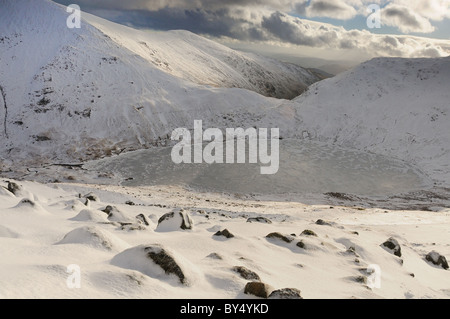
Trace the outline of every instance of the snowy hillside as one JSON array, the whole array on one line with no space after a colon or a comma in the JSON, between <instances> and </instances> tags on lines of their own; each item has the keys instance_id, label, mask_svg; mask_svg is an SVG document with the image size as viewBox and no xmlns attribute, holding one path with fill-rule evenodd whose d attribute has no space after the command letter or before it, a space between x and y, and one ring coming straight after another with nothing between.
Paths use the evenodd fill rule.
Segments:
<instances>
[{"instance_id":1,"label":"snowy hillside","mask_svg":"<svg viewBox=\"0 0 450 319\"><path fill-rule=\"evenodd\" d=\"M176 127L192 127L194 119L202 119L206 125L213 120L214 126L226 125L232 120L234 125L249 125L249 119L257 119L269 109L279 104L277 100L267 98L247 90L212 88L198 85L165 72L146 59L113 40L107 35L84 20L81 29L70 29L66 27L67 14L64 7L45 0L19 0L15 1L3 1L0 13L1 32L0 47L0 83L2 94L0 113L1 137L4 142L0 147L0 154L9 160L52 161L76 161L115 153L125 150L144 148L158 143L166 138ZM131 29L122 28L121 36ZM169 37L176 38L178 33L170 33ZM201 64L190 64L193 69ZM178 60L179 56L175 54L171 58ZM115 30L123 27L114 26Z\"/></svg>"},{"instance_id":2,"label":"snowy hillside","mask_svg":"<svg viewBox=\"0 0 450 319\"><path fill-rule=\"evenodd\" d=\"M0 183L0 256L0 298L165 298L172 299L221 298L230 299L281 298L332 298L450 298L450 279L443 263L431 262L428 257L449 257L448 233L449 209L442 209L438 212L396 211L374 208L348 207L323 205L311 206L296 202L264 201L217 194L187 192L181 188L164 186L133 188L67 184L45 185L30 182ZM251 281L265 286L266 295L247 288ZM189 218L188 228L180 228L179 211ZM380 286L375 283L371 265L379 267Z\"/></svg>"},{"instance_id":3,"label":"snowy hillside","mask_svg":"<svg viewBox=\"0 0 450 319\"><path fill-rule=\"evenodd\" d=\"M429 175L448 186L450 179L450 94L449 88L450 78L450 57L437 59L408 59L380 58L372 60L334 78L325 80L311 86L306 93L295 99L292 104L288 103L282 108L287 112L296 112L296 130L285 134L294 134L303 138L326 140L338 145L390 156L416 164Z\"/></svg>"},{"instance_id":4,"label":"snowy hillside","mask_svg":"<svg viewBox=\"0 0 450 319\"><path fill-rule=\"evenodd\" d=\"M251 90L266 96L291 99L299 95L310 85L324 78L320 73L307 70L294 64L280 62L276 60L250 53L239 52L190 32L182 30L165 32L141 31L113 23L89 14L84 14L85 19L117 43L147 60L160 69L168 73L196 83L218 87L237 87Z\"/></svg>"}]
</instances>

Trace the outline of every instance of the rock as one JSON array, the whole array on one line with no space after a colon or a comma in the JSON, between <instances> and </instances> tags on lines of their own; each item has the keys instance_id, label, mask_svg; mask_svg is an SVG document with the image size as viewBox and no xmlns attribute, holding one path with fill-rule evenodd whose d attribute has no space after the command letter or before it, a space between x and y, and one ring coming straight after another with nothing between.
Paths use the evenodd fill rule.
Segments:
<instances>
[{"instance_id":1,"label":"rock","mask_svg":"<svg viewBox=\"0 0 450 319\"><path fill-rule=\"evenodd\" d=\"M172 212L164 214L160 219L159 217L157 229L159 231L175 231L180 229L184 230L188 230L193 228L193 222L191 218L187 212L182 209L174 209Z\"/></svg>"},{"instance_id":2,"label":"rock","mask_svg":"<svg viewBox=\"0 0 450 319\"><path fill-rule=\"evenodd\" d=\"M240 276L245 279L250 280L260 281L260 279L259 275L245 267L241 266L236 266L231 269L239 274Z\"/></svg>"},{"instance_id":3,"label":"rock","mask_svg":"<svg viewBox=\"0 0 450 319\"><path fill-rule=\"evenodd\" d=\"M143 214L140 214L136 216L136 218L138 221L139 222L145 225L145 226L149 226L149 223L147 219Z\"/></svg>"},{"instance_id":4,"label":"rock","mask_svg":"<svg viewBox=\"0 0 450 319\"><path fill-rule=\"evenodd\" d=\"M400 257L402 256L401 252L401 248L397 240L391 237L381 245L384 247L396 256Z\"/></svg>"},{"instance_id":5,"label":"rock","mask_svg":"<svg viewBox=\"0 0 450 319\"><path fill-rule=\"evenodd\" d=\"M245 287L244 292L245 294L249 294L262 298L268 298L273 289L272 287L264 283L260 282L248 282Z\"/></svg>"},{"instance_id":6,"label":"rock","mask_svg":"<svg viewBox=\"0 0 450 319\"><path fill-rule=\"evenodd\" d=\"M303 299L301 295L301 291L295 288L282 288L284 289L279 289L275 290L270 294L268 298L271 299Z\"/></svg>"},{"instance_id":7,"label":"rock","mask_svg":"<svg viewBox=\"0 0 450 319\"><path fill-rule=\"evenodd\" d=\"M84 221L103 222L107 222L107 218L106 218L105 214L100 211L96 210L84 209L74 217L69 220L78 221Z\"/></svg>"},{"instance_id":8,"label":"rock","mask_svg":"<svg viewBox=\"0 0 450 319\"><path fill-rule=\"evenodd\" d=\"M105 209L101 210L104 212L107 214L108 214L108 220L118 222L124 223L127 222L133 222L133 221L122 213L117 207L108 205Z\"/></svg>"},{"instance_id":9,"label":"rock","mask_svg":"<svg viewBox=\"0 0 450 319\"><path fill-rule=\"evenodd\" d=\"M36 206L35 202L29 199L22 199L16 207L21 207L25 206L34 207Z\"/></svg>"},{"instance_id":10,"label":"rock","mask_svg":"<svg viewBox=\"0 0 450 319\"><path fill-rule=\"evenodd\" d=\"M315 224L325 226L332 226L332 223L330 222L325 221L321 219L318 219L315 223Z\"/></svg>"},{"instance_id":11,"label":"rock","mask_svg":"<svg viewBox=\"0 0 450 319\"><path fill-rule=\"evenodd\" d=\"M223 258L222 256L217 253L212 253L207 256L205 257L218 260L222 260Z\"/></svg>"},{"instance_id":12,"label":"rock","mask_svg":"<svg viewBox=\"0 0 450 319\"><path fill-rule=\"evenodd\" d=\"M22 189L22 187L17 184L13 182L10 182L9 180L8 184L8 188L7 186L8 191L9 191L15 195L19 195L19 193Z\"/></svg>"},{"instance_id":13,"label":"rock","mask_svg":"<svg viewBox=\"0 0 450 319\"><path fill-rule=\"evenodd\" d=\"M449 269L449 266L447 261L445 257L441 255L437 252L436 251L432 251L426 255L425 259L435 265L440 266L444 269L446 270Z\"/></svg>"},{"instance_id":14,"label":"rock","mask_svg":"<svg viewBox=\"0 0 450 319\"><path fill-rule=\"evenodd\" d=\"M115 208L115 207L109 205L104 209L100 211L102 211L109 215Z\"/></svg>"},{"instance_id":15,"label":"rock","mask_svg":"<svg viewBox=\"0 0 450 319\"><path fill-rule=\"evenodd\" d=\"M122 230L129 231L134 231L138 230L138 231L142 230L146 230L146 227L140 224L136 223L120 223L121 225L120 229Z\"/></svg>"},{"instance_id":16,"label":"rock","mask_svg":"<svg viewBox=\"0 0 450 319\"><path fill-rule=\"evenodd\" d=\"M291 243L293 240L293 238L289 236L289 237L277 232L274 232L267 235L266 238L270 238L279 239L287 243Z\"/></svg>"},{"instance_id":17,"label":"rock","mask_svg":"<svg viewBox=\"0 0 450 319\"><path fill-rule=\"evenodd\" d=\"M346 253L352 255L356 256L354 257L359 257L359 256L356 252L356 248L354 246L350 246L347 250Z\"/></svg>"},{"instance_id":18,"label":"rock","mask_svg":"<svg viewBox=\"0 0 450 319\"><path fill-rule=\"evenodd\" d=\"M84 195L83 198L88 199L86 200L98 202L100 201L98 196L92 193L91 193Z\"/></svg>"},{"instance_id":19,"label":"rock","mask_svg":"<svg viewBox=\"0 0 450 319\"><path fill-rule=\"evenodd\" d=\"M354 281L359 282L357 283L367 284L367 277L365 276L356 276L355 278L354 276Z\"/></svg>"},{"instance_id":20,"label":"rock","mask_svg":"<svg viewBox=\"0 0 450 319\"><path fill-rule=\"evenodd\" d=\"M227 238L232 238L235 236L230 232L227 230L229 229L225 229L221 231L217 231L214 235L215 236L223 236Z\"/></svg>"},{"instance_id":21,"label":"rock","mask_svg":"<svg viewBox=\"0 0 450 319\"><path fill-rule=\"evenodd\" d=\"M298 247L306 250L307 248L306 249L306 244L302 241L298 241L300 242L297 242L296 246Z\"/></svg>"},{"instance_id":22,"label":"rock","mask_svg":"<svg viewBox=\"0 0 450 319\"><path fill-rule=\"evenodd\" d=\"M111 233L98 227L94 226L87 226L83 227L77 228L66 234L62 240L56 244L83 244L99 249L110 251L119 251L127 247L129 245Z\"/></svg>"},{"instance_id":23,"label":"rock","mask_svg":"<svg viewBox=\"0 0 450 319\"><path fill-rule=\"evenodd\" d=\"M301 235L306 236L311 236L318 237L316 233L314 231L310 230L306 229L308 230L304 230L301 234Z\"/></svg>"},{"instance_id":24,"label":"rock","mask_svg":"<svg viewBox=\"0 0 450 319\"><path fill-rule=\"evenodd\" d=\"M148 276L162 280L169 280L178 285L180 283L189 286L195 279L196 274L191 270L194 266L168 249L159 244L149 244L145 245L139 245L125 250L113 257L111 261L111 264L122 268L136 270ZM179 258L184 261L181 263L179 262Z\"/></svg>"},{"instance_id":25,"label":"rock","mask_svg":"<svg viewBox=\"0 0 450 319\"><path fill-rule=\"evenodd\" d=\"M255 222L271 224L273 222L269 219L264 217L250 217L252 218L248 218L247 221L248 222L253 223L251 222Z\"/></svg>"},{"instance_id":26,"label":"rock","mask_svg":"<svg viewBox=\"0 0 450 319\"><path fill-rule=\"evenodd\" d=\"M144 248L145 252L146 252L148 257L156 264L161 267L167 275L173 274L177 277L182 284L186 284L186 278L184 273L171 254L166 251L165 249L158 245L153 246L149 246Z\"/></svg>"}]
</instances>

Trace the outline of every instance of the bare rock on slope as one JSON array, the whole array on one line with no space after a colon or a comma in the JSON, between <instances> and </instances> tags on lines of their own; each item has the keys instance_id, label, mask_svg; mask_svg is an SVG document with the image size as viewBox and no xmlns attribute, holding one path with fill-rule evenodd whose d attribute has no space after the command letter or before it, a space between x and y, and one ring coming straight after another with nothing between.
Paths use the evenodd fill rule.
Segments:
<instances>
[{"instance_id":1,"label":"bare rock on slope","mask_svg":"<svg viewBox=\"0 0 450 319\"><path fill-rule=\"evenodd\" d=\"M268 298L271 299L304 299L301 295L301 291L295 288L282 288L284 289L279 289L275 290L270 294Z\"/></svg>"},{"instance_id":2,"label":"bare rock on slope","mask_svg":"<svg viewBox=\"0 0 450 319\"><path fill-rule=\"evenodd\" d=\"M250 280L260 281L260 278L258 274L251 270L245 267L241 266L236 266L232 268L232 270L238 273L241 277L245 279Z\"/></svg>"}]
</instances>

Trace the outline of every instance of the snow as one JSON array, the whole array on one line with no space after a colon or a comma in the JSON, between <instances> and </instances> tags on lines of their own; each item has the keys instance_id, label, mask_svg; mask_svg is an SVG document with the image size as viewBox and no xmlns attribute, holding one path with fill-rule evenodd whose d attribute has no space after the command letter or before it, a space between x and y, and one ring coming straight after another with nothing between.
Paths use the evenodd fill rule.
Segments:
<instances>
[{"instance_id":1,"label":"snow","mask_svg":"<svg viewBox=\"0 0 450 319\"><path fill-rule=\"evenodd\" d=\"M248 281L232 270L237 266L247 267L274 289L295 288L306 298L450 298L449 272L426 261L427 254L450 257L449 232L450 128L448 124L450 59L374 59L338 76L313 85L293 101L265 97L253 91L261 91L261 77L278 84L281 91L290 89L281 84L296 74L304 84L311 79L306 70L252 55L236 52L185 31L161 33L132 30L83 13L82 29L65 28L67 14L64 7L45 0L2 1L0 50L1 122L0 168L5 179L0 181L0 298L255 298L243 292ZM271 180L254 175L250 166L179 167L176 171L164 154L171 131L178 127L191 128L195 119L202 119L205 127L278 127L283 138L280 175ZM188 278L184 283L148 258L149 251L157 254L165 250ZM172 211L187 213L195 227L180 231L180 215L158 226L158 219ZM81 288L68 287L69 265L80 266ZM368 287L367 282L374 264L381 270L381 287ZM401 246L402 256L398 258L381 245L392 237ZM15 195L8 191L8 180L17 183L22 188ZM277 232L292 240L287 242L265 236ZM213 236L217 231L228 229L235 237ZM272 223L246 222L257 217L268 218ZM147 226L138 218L141 214L150 221ZM304 230L313 231L317 236L307 236ZM60 164L83 164L79 166L53 166Z\"/></svg>"},{"instance_id":2,"label":"snow","mask_svg":"<svg viewBox=\"0 0 450 319\"><path fill-rule=\"evenodd\" d=\"M443 186L448 186L450 179L449 165L450 161L450 128L448 124L450 111L450 93L446 84L450 78L450 57L434 59L412 59L380 58L371 60L341 75L312 85L306 93L295 99L295 104L291 107L295 110L299 128L308 138L332 141L336 145L354 148L403 160L409 163L417 164L420 169Z\"/></svg>"},{"instance_id":3,"label":"snow","mask_svg":"<svg viewBox=\"0 0 450 319\"><path fill-rule=\"evenodd\" d=\"M247 281L232 270L236 266L243 266L257 273L263 282L277 289L294 288L301 290L303 298L449 298L448 272L427 262L424 256L434 250L447 257L450 253L447 239L450 210L443 209L439 212L381 210L377 208L367 208L363 212L356 207L309 205L293 202L247 199L219 194L191 192L171 186L128 187L72 184L42 185L30 182L22 182L23 187L42 199L36 202L47 211L47 215L29 213L26 218L17 212L10 211L23 198L16 198L13 203L2 200L11 198L0 194L0 234L14 232L14 236L0 236L1 269L0 276L0 294L6 298L198 298L253 298L243 293ZM132 220L138 212L159 217L177 208L189 211L196 227L188 231L157 232L155 223L142 230L130 231L122 230L119 224L73 219L84 209L66 210L68 201L78 199L79 194L87 194L91 192L98 195L102 202L91 202L91 210L97 211L107 205L115 206ZM190 280L188 285L181 284L174 275L166 275L162 269L147 258L143 249L148 246L161 247L171 254ZM381 268L381 288L368 289L365 284L355 280L360 276L370 276L363 270L374 263ZM81 288L67 288L68 265L79 265L81 272ZM395 238L402 247L402 258L394 256L380 245L391 237ZM213 236L218 226L229 229L236 237L219 241ZM291 236L291 243L265 237L274 231ZM250 223L246 220L254 215L269 218L273 223ZM313 230L318 237L301 235L304 229ZM316 225L317 218L331 222L331 226ZM135 206L125 205L126 199L141 204ZM219 254L222 259L210 258L211 253ZM305 243L306 249L296 246L301 241ZM354 247L354 253L350 252L349 247Z\"/></svg>"}]
</instances>

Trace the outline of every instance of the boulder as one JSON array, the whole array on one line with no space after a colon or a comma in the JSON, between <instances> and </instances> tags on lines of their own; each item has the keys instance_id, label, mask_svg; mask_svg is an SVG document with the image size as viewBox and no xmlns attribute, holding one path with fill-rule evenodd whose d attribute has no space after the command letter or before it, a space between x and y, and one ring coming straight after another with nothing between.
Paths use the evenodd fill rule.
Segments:
<instances>
[{"instance_id":1,"label":"boulder","mask_svg":"<svg viewBox=\"0 0 450 319\"><path fill-rule=\"evenodd\" d=\"M225 229L221 231L217 231L214 235L215 236L223 236L227 238L232 238L235 236L227 229Z\"/></svg>"},{"instance_id":2,"label":"boulder","mask_svg":"<svg viewBox=\"0 0 450 319\"><path fill-rule=\"evenodd\" d=\"M140 224L141 223L145 225L145 226L149 226L149 223L146 217L142 214L138 214L136 217L136 218Z\"/></svg>"},{"instance_id":3,"label":"boulder","mask_svg":"<svg viewBox=\"0 0 450 319\"><path fill-rule=\"evenodd\" d=\"M148 276L162 280L167 280L172 283L178 284L189 285L195 280L194 276L196 276L190 268L195 267L185 259L159 244L149 244L147 245L140 245L125 250L118 254L111 260L111 264L120 267L139 271Z\"/></svg>"},{"instance_id":4,"label":"boulder","mask_svg":"<svg viewBox=\"0 0 450 319\"><path fill-rule=\"evenodd\" d=\"M440 266L444 269L446 270L449 269L449 266L447 261L446 258L437 252L436 251L432 251L426 255L425 259L435 265Z\"/></svg>"},{"instance_id":5,"label":"boulder","mask_svg":"<svg viewBox=\"0 0 450 319\"><path fill-rule=\"evenodd\" d=\"M22 187L15 183L10 181L9 180L7 189L12 193L17 196L19 195L20 191L22 191Z\"/></svg>"},{"instance_id":6,"label":"boulder","mask_svg":"<svg viewBox=\"0 0 450 319\"><path fill-rule=\"evenodd\" d=\"M259 275L245 267L241 266L235 266L231 269L236 272L243 278L247 280L261 281Z\"/></svg>"},{"instance_id":7,"label":"boulder","mask_svg":"<svg viewBox=\"0 0 450 319\"><path fill-rule=\"evenodd\" d=\"M301 234L301 235L306 236L311 236L318 237L316 233L314 231L306 229L307 230L304 230Z\"/></svg>"},{"instance_id":8,"label":"boulder","mask_svg":"<svg viewBox=\"0 0 450 319\"><path fill-rule=\"evenodd\" d=\"M187 212L182 209L175 209L171 212L165 214L159 218L158 222L157 231L163 231L163 232L180 230L188 230L193 228L193 222L191 218Z\"/></svg>"},{"instance_id":9,"label":"boulder","mask_svg":"<svg viewBox=\"0 0 450 319\"><path fill-rule=\"evenodd\" d=\"M99 249L110 251L119 251L128 247L128 244L113 234L107 231L95 226L86 226L84 227L76 228L65 235L57 244L82 244L90 246L94 248Z\"/></svg>"},{"instance_id":10,"label":"boulder","mask_svg":"<svg viewBox=\"0 0 450 319\"><path fill-rule=\"evenodd\" d=\"M262 282L257 282L253 281L255 282L248 282L245 287L244 292L245 294L249 294L262 298L268 298L273 289L271 286Z\"/></svg>"},{"instance_id":11,"label":"boulder","mask_svg":"<svg viewBox=\"0 0 450 319\"><path fill-rule=\"evenodd\" d=\"M274 232L267 235L266 238L277 239L281 240L287 243L291 243L293 240L294 239L290 236L289 236L281 235L283 234L276 232Z\"/></svg>"},{"instance_id":12,"label":"boulder","mask_svg":"<svg viewBox=\"0 0 450 319\"><path fill-rule=\"evenodd\" d=\"M104 212L109 216L107 217L109 221L125 223L126 222L133 222L133 220L132 220L121 212L117 207L108 205L105 209L101 210Z\"/></svg>"},{"instance_id":13,"label":"boulder","mask_svg":"<svg viewBox=\"0 0 450 319\"><path fill-rule=\"evenodd\" d=\"M381 245L387 250L392 253L396 256L400 257L402 256L401 251L401 247L396 239L395 239L391 237Z\"/></svg>"},{"instance_id":14,"label":"boulder","mask_svg":"<svg viewBox=\"0 0 450 319\"><path fill-rule=\"evenodd\" d=\"M99 202L100 201L98 196L92 193L90 193L83 196L83 198L85 198L87 200L95 202Z\"/></svg>"},{"instance_id":15,"label":"boulder","mask_svg":"<svg viewBox=\"0 0 450 319\"><path fill-rule=\"evenodd\" d=\"M271 224L273 222L269 219L264 217L250 217L252 218L248 218L247 221L248 222L253 223L251 222L255 222Z\"/></svg>"},{"instance_id":16,"label":"boulder","mask_svg":"<svg viewBox=\"0 0 450 319\"><path fill-rule=\"evenodd\" d=\"M332 226L332 223L327 221L321 220L323 219L318 219L315 223L316 225L327 226Z\"/></svg>"},{"instance_id":17,"label":"boulder","mask_svg":"<svg viewBox=\"0 0 450 319\"><path fill-rule=\"evenodd\" d=\"M268 298L271 299L303 299L301 295L301 291L295 288L282 288L284 289L279 289L275 290L270 294Z\"/></svg>"},{"instance_id":18,"label":"boulder","mask_svg":"<svg viewBox=\"0 0 450 319\"><path fill-rule=\"evenodd\" d=\"M144 249L147 254L147 257L151 259L152 261L163 269L165 273L169 275L172 274L176 276L182 284L186 284L186 278L184 273L180 266L178 265L173 256L160 246L149 246Z\"/></svg>"}]
</instances>

